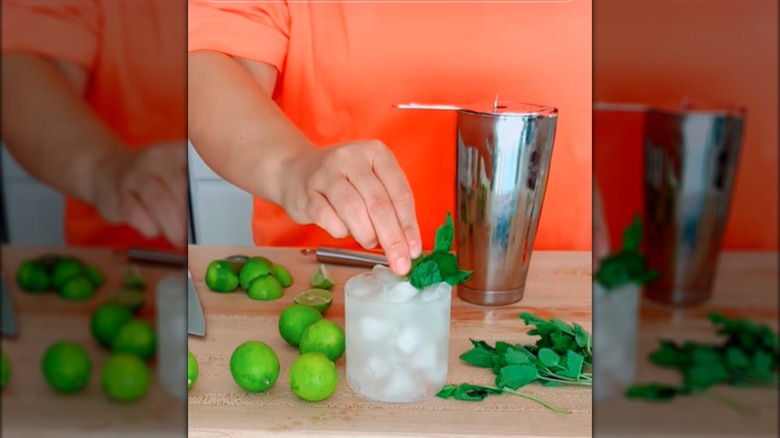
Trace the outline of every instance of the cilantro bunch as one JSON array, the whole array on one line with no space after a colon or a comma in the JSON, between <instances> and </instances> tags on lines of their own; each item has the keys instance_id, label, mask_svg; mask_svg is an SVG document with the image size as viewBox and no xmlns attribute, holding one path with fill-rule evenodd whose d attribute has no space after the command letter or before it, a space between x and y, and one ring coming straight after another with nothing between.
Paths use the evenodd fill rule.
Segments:
<instances>
[{"instance_id":1,"label":"cilantro bunch","mask_svg":"<svg viewBox=\"0 0 780 438\"><path fill-rule=\"evenodd\" d=\"M423 290L428 287L441 282L446 282L452 286L456 285L471 278L472 272L459 270L457 257L450 252L454 238L454 224L450 213L448 211L445 223L436 230L435 237L435 243L434 250L429 254L420 256L412 261L412 266L407 278L412 285L419 290Z\"/></svg>"},{"instance_id":2,"label":"cilantro bunch","mask_svg":"<svg viewBox=\"0 0 780 438\"><path fill-rule=\"evenodd\" d=\"M599 269L593 278L607 290L611 290L626 284L635 283L642 285L649 283L658 278L658 272L647 269L645 257L639 252L642 236L642 226L640 217L636 215L633 221L624 232L621 251L609 255L601 260Z\"/></svg>"},{"instance_id":3,"label":"cilantro bunch","mask_svg":"<svg viewBox=\"0 0 780 438\"><path fill-rule=\"evenodd\" d=\"M710 321L717 329L717 333L724 338L720 344L711 344L687 341L680 344L669 340L660 340L660 347L649 356L650 361L659 366L676 370L682 375L682 384L678 386L654 383L634 385L625 392L628 398L659 402L669 401L678 396L691 395L702 395L725 403L745 413L754 413L751 409L743 407L730 400L707 391L715 385L728 385L742 387L777 387L779 382L780 356L777 333L765 324L758 324L744 318L732 319L714 312L707 315Z\"/></svg>"},{"instance_id":4,"label":"cilantro bunch","mask_svg":"<svg viewBox=\"0 0 780 438\"><path fill-rule=\"evenodd\" d=\"M495 387L468 384L446 385L437 396L444 398L453 397L458 400L475 401L481 400L492 394L508 393L533 400L556 412L566 412L532 396L516 390L535 381L545 386L558 386L569 385L592 386L592 336L576 322L571 325L556 319L545 320L525 311L519 316L526 324L535 326L527 333L540 336L534 345L511 344L499 341L493 347L483 341L471 340L473 348L460 356L463 361L473 366L491 369L495 376Z\"/></svg>"}]
</instances>

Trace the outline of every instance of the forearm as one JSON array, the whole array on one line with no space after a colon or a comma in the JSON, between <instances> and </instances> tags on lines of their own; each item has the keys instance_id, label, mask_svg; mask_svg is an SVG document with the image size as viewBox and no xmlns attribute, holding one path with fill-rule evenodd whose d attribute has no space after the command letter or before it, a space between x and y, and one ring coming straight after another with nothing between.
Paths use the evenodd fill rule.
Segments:
<instances>
[{"instance_id":1,"label":"forearm","mask_svg":"<svg viewBox=\"0 0 780 438\"><path fill-rule=\"evenodd\" d=\"M229 56L213 52L195 52L189 54L188 117L190 139L205 162L219 175L241 189L277 204L281 202L281 186L282 174L296 156L314 147L301 131L292 124L271 98L277 73L273 67L258 63L253 64L251 72Z\"/></svg>"},{"instance_id":2,"label":"forearm","mask_svg":"<svg viewBox=\"0 0 780 438\"><path fill-rule=\"evenodd\" d=\"M92 204L95 200L95 190L100 170L109 156L124 153L126 149L119 138L107 128L84 100L83 95L86 80L82 81L60 68L52 61L26 54L7 54L2 56L2 137L7 148L23 168L37 179L59 191Z\"/></svg>"}]
</instances>

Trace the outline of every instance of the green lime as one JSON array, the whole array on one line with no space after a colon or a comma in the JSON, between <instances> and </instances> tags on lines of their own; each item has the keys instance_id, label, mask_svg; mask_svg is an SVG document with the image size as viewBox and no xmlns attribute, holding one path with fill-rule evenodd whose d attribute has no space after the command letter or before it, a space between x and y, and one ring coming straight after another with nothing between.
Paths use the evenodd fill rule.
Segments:
<instances>
[{"instance_id":1,"label":"green lime","mask_svg":"<svg viewBox=\"0 0 780 438\"><path fill-rule=\"evenodd\" d=\"M92 282L83 273L75 277L72 277L66 281L64 285L59 289L59 295L66 300L75 301L81 301L89 299L93 297L95 293L95 288Z\"/></svg>"},{"instance_id":2,"label":"green lime","mask_svg":"<svg viewBox=\"0 0 780 438\"><path fill-rule=\"evenodd\" d=\"M11 376L11 367L10 362L5 352L2 352L0 356L0 389L5 388L9 381Z\"/></svg>"},{"instance_id":3,"label":"green lime","mask_svg":"<svg viewBox=\"0 0 780 438\"><path fill-rule=\"evenodd\" d=\"M302 336L306 329L311 325L322 319L322 315L315 309L311 307L299 304L293 304L285 309L280 316L278 323L279 332L282 338L290 345L294 347L298 347Z\"/></svg>"},{"instance_id":4,"label":"green lime","mask_svg":"<svg viewBox=\"0 0 780 438\"><path fill-rule=\"evenodd\" d=\"M134 289L141 290L145 289L146 285L141 275L140 270L137 266L131 265L128 269L123 278L122 282L122 286L127 289Z\"/></svg>"},{"instance_id":5,"label":"green lime","mask_svg":"<svg viewBox=\"0 0 780 438\"><path fill-rule=\"evenodd\" d=\"M84 265L79 259L72 257L62 257L55 263L52 273L52 283L55 289L59 290L63 288L68 280L81 276L84 271Z\"/></svg>"},{"instance_id":6,"label":"green lime","mask_svg":"<svg viewBox=\"0 0 780 438\"><path fill-rule=\"evenodd\" d=\"M49 275L44 264L36 260L26 260L19 266L16 279L19 286L22 290L30 292L40 292L48 290L51 286Z\"/></svg>"},{"instance_id":7,"label":"green lime","mask_svg":"<svg viewBox=\"0 0 780 438\"><path fill-rule=\"evenodd\" d=\"M271 267L274 275L279 281L282 287L286 288L292 285L293 281L289 270L284 267L280 265L275 264Z\"/></svg>"},{"instance_id":8,"label":"green lime","mask_svg":"<svg viewBox=\"0 0 780 438\"><path fill-rule=\"evenodd\" d=\"M156 346L156 334L153 327L145 321L134 319L121 326L114 338L112 345L112 351L115 353L124 353L135 354L144 360L148 360L155 354Z\"/></svg>"},{"instance_id":9,"label":"green lime","mask_svg":"<svg viewBox=\"0 0 780 438\"><path fill-rule=\"evenodd\" d=\"M95 288L99 288L104 282L104 278L102 274L96 266L90 265L86 265L84 268L84 273L93 285Z\"/></svg>"},{"instance_id":10,"label":"green lime","mask_svg":"<svg viewBox=\"0 0 780 438\"><path fill-rule=\"evenodd\" d=\"M138 312L145 302L146 294L144 291L133 289L123 289L110 296L106 301L106 304L112 304L127 308L134 314Z\"/></svg>"},{"instance_id":11,"label":"green lime","mask_svg":"<svg viewBox=\"0 0 780 438\"><path fill-rule=\"evenodd\" d=\"M104 304L95 310L91 318L90 326L91 332L95 339L104 347L111 348L113 342L121 327L126 323L133 319L133 314L128 308L112 304Z\"/></svg>"},{"instance_id":12,"label":"green lime","mask_svg":"<svg viewBox=\"0 0 780 438\"><path fill-rule=\"evenodd\" d=\"M333 286L333 282L324 264L320 266L313 276L311 282L313 287L323 289L328 289Z\"/></svg>"},{"instance_id":13,"label":"green lime","mask_svg":"<svg viewBox=\"0 0 780 438\"><path fill-rule=\"evenodd\" d=\"M187 368L187 374L188 378L187 382L188 390L191 389L196 382L199 374L199 368L198 363L195 357L192 352L188 351Z\"/></svg>"},{"instance_id":14,"label":"green lime","mask_svg":"<svg viewBox=\"0 0 780 438\"><path fill-rule=\"evenodd\" d=\"M90 358L86 350L80 344L70 341L62 340L54 343L47 349L42 358L41 365L43 374L47 382L57 391L63 393L73 393L81 391L88 383L92 372L92 366Z\"/></svg>"},{"instance_id":15,"label":"green lime","mask_svg":"<svg viewBox=\"0 0 780 438\"><path fill-rule=\"evenodd\" d=\"M258 277L253 280L247 292L249 298L256 300L265 300L263 301L275 300L283 296L283 289L278 279L271 274Z\"/></svg>"},{"instance_id":16,"label":"green lime","mask_svg":"<svg viewBox=\"0 0 780 438\"><path fill-rule=\"evenodd\" d=\"M101 385L104 392L110 399L123 403L135 401L139 399L145 395L150 385L152 376L147 364L136 355L124 353L111 354L103 366L101 373Z\"/></svg>"},{"instance_id":17,"label":"green lime","mask_svg":"<svg viewBox=\"0 0 780 438\"><path fill-rule=\"evenodd\" d=\"M309 326L304 332L299 342L300 352L303 354L310 352L319 352L325 354L330 360L335 361L339 359L343 354L345 350L345 334L342 328L333 321L322 319Z\"/></svg>"},{"instance_id":18,"label":"green lime","mask_svg":"<svg viewBox=\"0 0 780 438\"><path fill-rule=\"evenodd\" d=\"M239 276L234 264L225 260L216 260L211 262L208 266L205 277L205 283L210 290L217 292L232 292L239 286Z\"/></svg>"},{"instance_id":19,"label":"green lime","mask_svg":"<svg viewBox=\"0 0 780 438\"><path fill-rule=\"evenodd\" d=\"M294 298L294 302L300 304L312 307L322 313L326 311L331 307L333 295L330 291L323 289L315 289L317 288L304 291L298 294Z\"/></svg>"},{"instance_id":20,"label":"green lime","mask_svg":"<svg viewBox=\"0 0 780 438\"><path fill-rule=\"evenodd\" d=\"M280 371L280 363L277 354L271 347L264 343L259 341L246 341L236 348L232 354L230 360L230 368L231 374L236 383L242 388L251 392L263 392L273 387L278 378Z\"/></svg>"},{"instance_id":21,"label":"green lime","mask_svg":"<svg viewBox=\"0 0 780 438\"><path fill-rule=\"evenodd\" d=\"M239 276L241 289L248 291L254 279L273 273L271 265L265 257L252 257L245 263L240 272Z\"/></svg>"},{"instance_id":22,"label":"green lime","mask_svg":"<svg viewBox=\"0 0 780 438\"><path fill-rule=\"evenodd\" d=\"M289 380L291 391L298 397L306 401L317 402L327 399L334 393L338 385L338 373L335 364L322 353L312 352L301 354L293 363L289 372Z\"/></svg>"}]
</instances>

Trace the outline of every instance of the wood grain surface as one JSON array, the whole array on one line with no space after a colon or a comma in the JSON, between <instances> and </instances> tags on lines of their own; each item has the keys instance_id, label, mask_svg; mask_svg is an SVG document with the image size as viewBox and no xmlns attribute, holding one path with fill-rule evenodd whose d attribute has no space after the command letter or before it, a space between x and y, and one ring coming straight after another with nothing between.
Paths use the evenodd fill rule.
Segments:
<instances>
[{"instance_id":1,"label":"wood grain surface","mask_svg":"<svg viewBox=\"0 0 780 438\"><path fill-rule=\"evenodd\" d=\"M582 437L591 436L591 389L586 387L546 388L534 383L523 390L574 412L570 414L554 413L531 401L507 395L491 397L480 402L435 399L413 404L387 404L368 401L353 393L346 382L344 357L336 362L340 377L338 389L331 398L319 403L310 403L299 400L289 391L288 370L298 351L282 340L278 332L278 314L293 301L294 294L308 288L318 264L311 256L301 255L299 250L290 248L262 248L190 246L189 267L204 310L206 325L206 337L189 336L189 348L200 362L200 378L190 392L188 413L189 437L278 435L306 437L323 436L445 436ZM453 296L448 382L455 383L493 384L493 374L488 370L467 366L457 357L470 348L469 337L494 343L497 339L526 344L535 341L517 315L524 310L543 316L578 322L591 331L591 256L589 252L534 252L524 299L515 305L500 307L485 307L469 304ZM253 301L241 290L226 294L210 292L203 281L208 262L242 252L247 255L262 255L289 268L295 282L278 301ZM229 358L235 348L247 339L267 342L279 354L282 370L276 385L266 393L250 394L238 387L230 375ZM324 315L343 327L343 285L346 280L367 269L330 265L329 270L335 281L333 305Z\"/></svg>"},{"instance_id":2,"label":"wood grain surface","mask_svg":"<svg viewBox=\"0 0 780 438\"><path fill-rule=\"evenodd\" d=\"M722 254L711 300L702 306L676 309L646 301L642 303L639 331L637 383L656 382L674 384L680 384L679 374L652 365L647 359L648 354L657 348L659 339L685 340L690 339L703 342L717 342L713 327L705 315L712 310L733 317L739 316L766 323L777 330L778 310L778 254L768 253L726 253ZM759 410L756 416L744 415L721 404L701 397L680 398L670 403L659 404L622 399L596 404L594 408L594 437L713 437L718 436L749 437L778 437L778 389L741 389L719 386L711 391L731 398L740 403ZM598 358L594 357L594 366L598 366Z\"/></svg>"},{"instance_id":3,"label":"wood grain surface","mask_svg":"<svg viewBox=\"0 0 780 438\"><path fill-rule=\"evenodd\" d=\"M100 386L100 369L109 355L92 337L89 326L91 312L104 302L105 298L118 290L129 263L123 255L110 250L66 248L18 247L2 247L2 270L8 292L16 312L17 326L16 338L2 338L2 350L8 355L12 368L12 376L9 384L2 392L2 437L71 436L186 437L186 403L168 396L160 387L155 361L151 362L153 377L149 392L140 400L131 404L115 404L105 396ZM15 282L16 271L22 261L48 253L75 256L100 268L106 281L93 298L84 302L69 302L62 299L53 291L38 296L20 291ZM68 395L57 394L45 381L40 368L41 357L48 346L60 339L76 341L86 348L92 361L92 375L87 387L80 393ZM140 272L147 284L148 299L137 316L155 325L154 296L156 282L168 275L184 275L183 269L142 266Z\"/></svg>"}]
</instances>

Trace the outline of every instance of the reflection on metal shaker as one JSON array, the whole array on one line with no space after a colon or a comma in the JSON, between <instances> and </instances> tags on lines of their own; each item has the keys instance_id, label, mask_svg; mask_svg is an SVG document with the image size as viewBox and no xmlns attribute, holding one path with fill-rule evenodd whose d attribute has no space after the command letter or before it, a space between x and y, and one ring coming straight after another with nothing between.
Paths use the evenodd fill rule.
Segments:
<instances>
[{"instance_id":1,"label":"reflection on metal shaker","mask_svg":"<svg viewBox=\"0 0 780 438\"><path fill-rule=\"evenodd\" d=\"M502 305L514 303L522 299L531 256L547 183L557 119L556 108L522 104L487 105L464 108L457 113L457 222L458 261L460 269L473 271L472 279L458 286L458 294L464 301L484 305Z\"/></svg>"},{"instance_id":2,"label":"reflection on metal shaker","mask_svg":"<svg viewBox=\"0 0 780 438\"><path fill-rule=\"evenodd\" d=\"M700 110L690 109L680 112L648 110L645 129L645 200L646 224L645 243L649 266L661 273L660 278L646 287L647 296L652 300L676 305L688 305L700 303L709 299L729 209L734 176L740 152L745 115L742 109L717 108Z\"/></svg>"}]
</instances>

